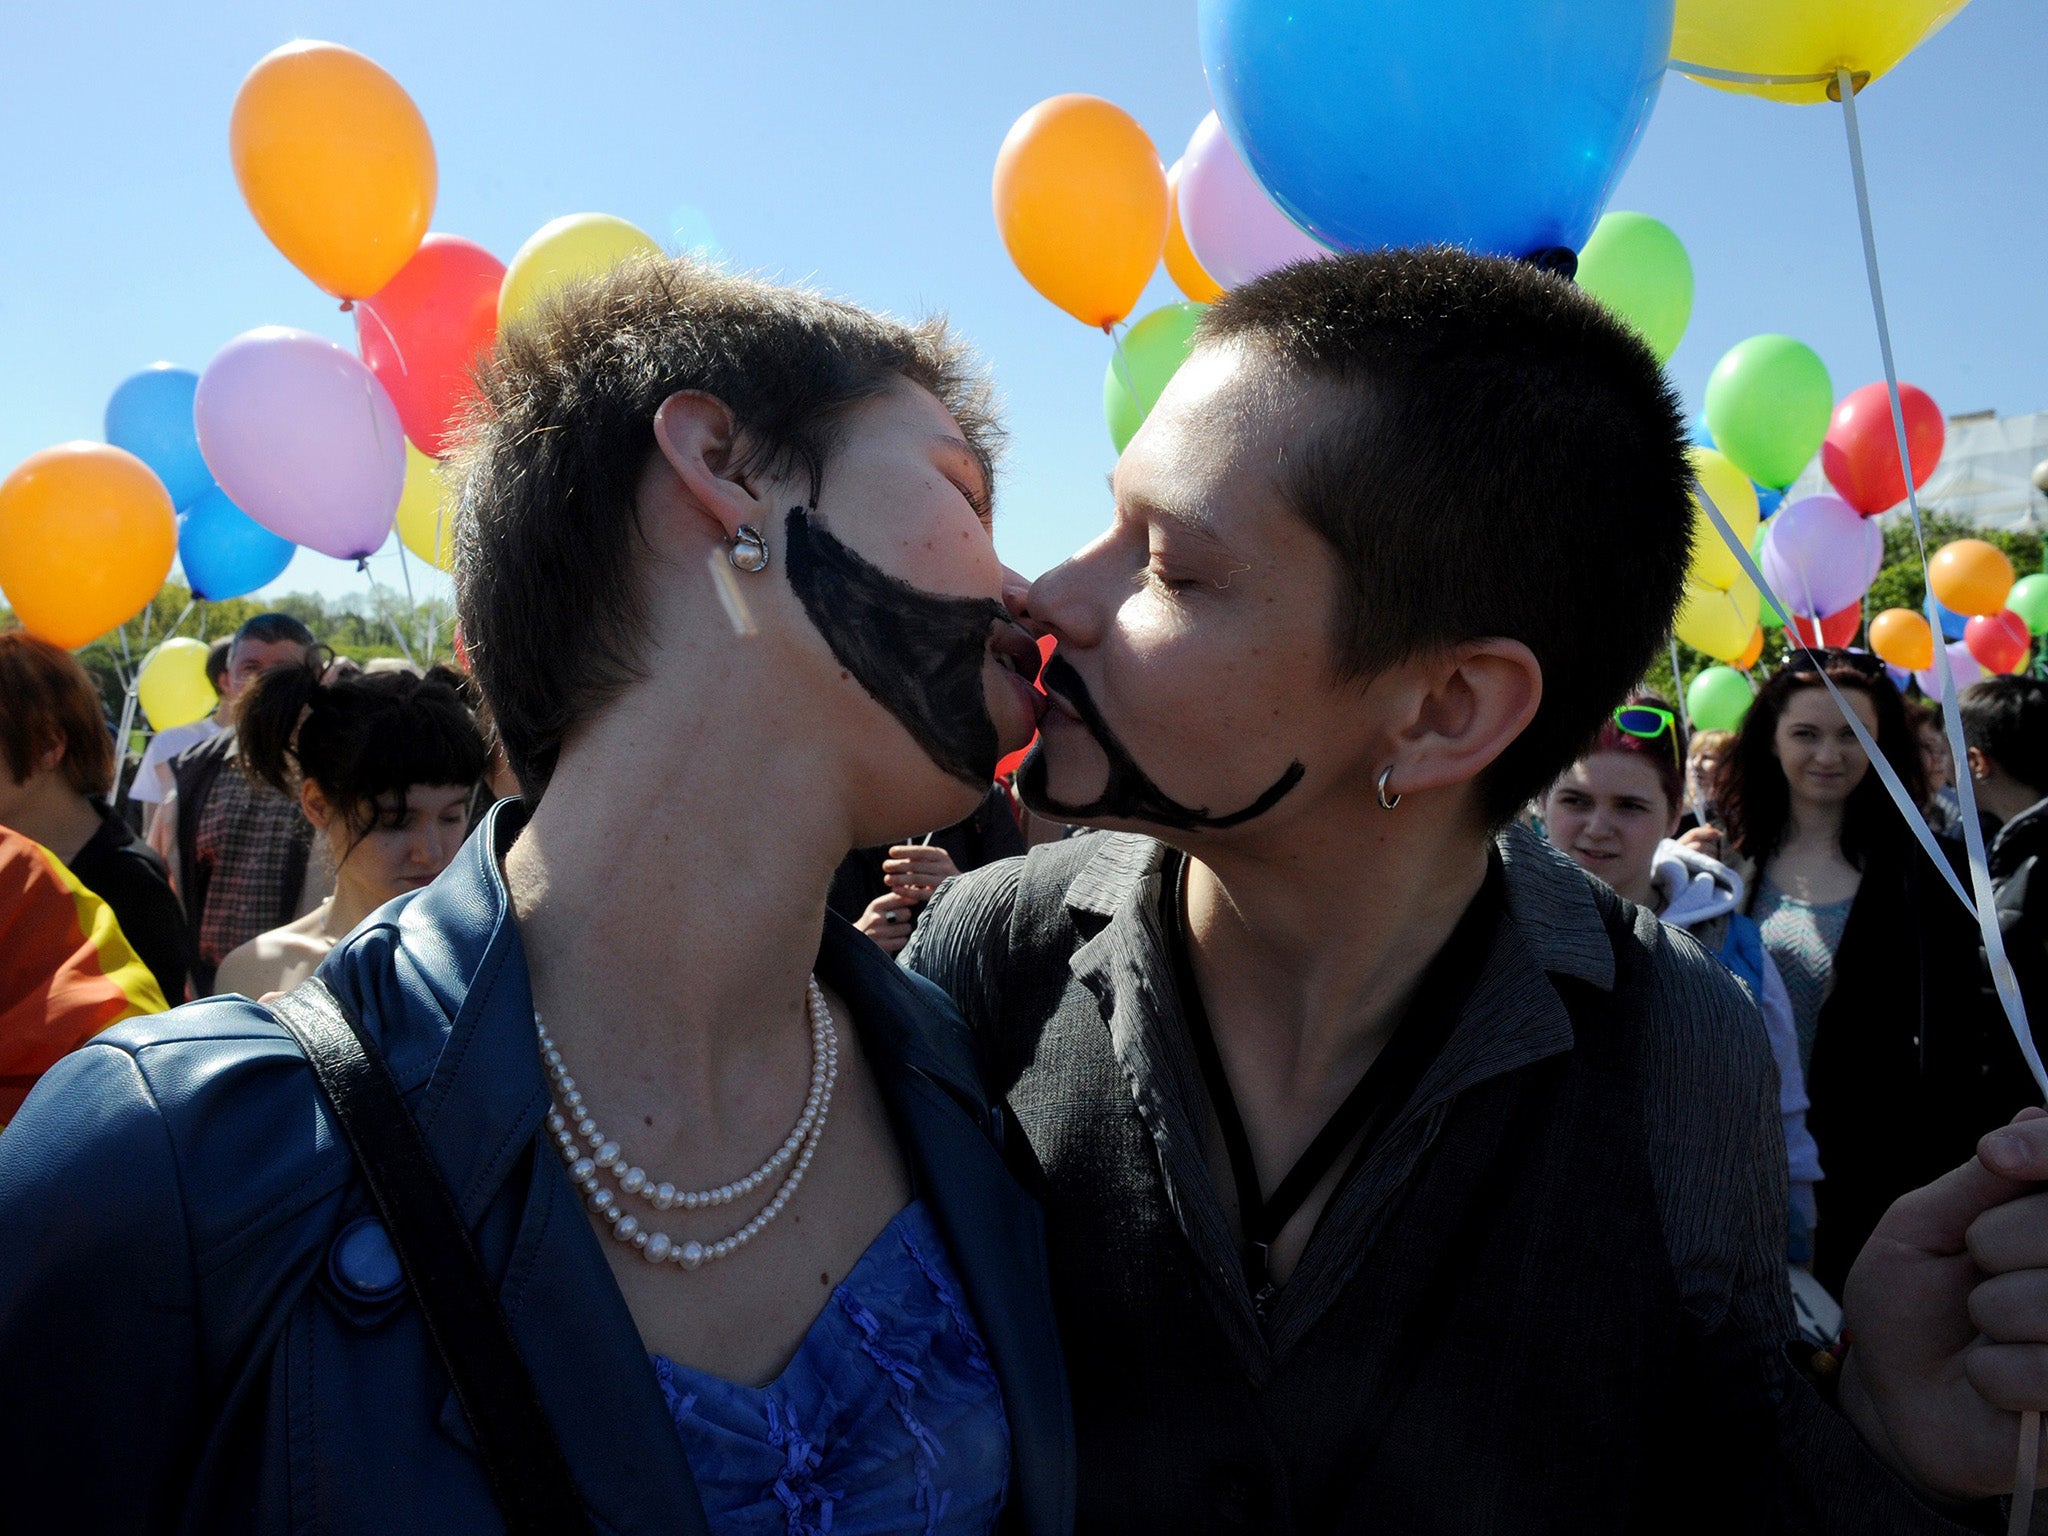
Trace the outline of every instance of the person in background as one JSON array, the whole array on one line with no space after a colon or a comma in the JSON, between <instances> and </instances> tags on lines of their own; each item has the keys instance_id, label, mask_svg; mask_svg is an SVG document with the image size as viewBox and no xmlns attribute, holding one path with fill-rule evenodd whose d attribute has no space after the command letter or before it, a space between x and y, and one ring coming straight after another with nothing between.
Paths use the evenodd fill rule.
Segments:
<instances>
[{"instance_id":1,"label":"person in background","mask_svg":"<svg viewBox=\"0 0 2048 1536\"><path fill-rule=\"evenodd\" d=\"M161 861L105 803L116 772L114 747L92 679L69 652L15 629L0 635L0 823L47 847L81 883L108 904L127 941L148 967L165 999L181 1002L185 996L187 936L184 914Z\"/></svg>"},{"instance_id":2,"label":"person in background","mask_svg":"<svg viewBox=\"0 0 2048 1536\"><path fill-rule=\"evenodd\" d=\"M313 972L337 942L385 902L429 884L452 860L468 833L471 795L486 771L487 751L478 725L457 690L455 675L438 668L423 678L405 668L327 682L310 661L271 668L244 690L238 718L243 768L274 790L297 800L307 820L325 841L335 875L334 893L306 915L245 942L223 959L215 979L216 990L256 998L294 987Z\"/></svg>"},{"instance_id":3,"label":"person in background","mask_svg":"<svg viewBox=\"0 0 2048 1536\"><path fill-rule=\"evenodd\" d=\"M1960 838L1960 802L1955 788L1952 759L1939 706L1924 699L1903 699L1906 714L1921 760L1925 783L1921 804L1932 830L1941 837Z\"/></svg>"},{"instance_id":4,"label":"person in background","mask_svg":"<svg viewBox=\"0 0 2048 1536\"><path fill-rule=\"evenodd\" d=\"M1026 845L1003 786L993 785L971 817L918 840L854 850L840 863L828 893L828 907L857 926L889 954L897 954L908 941L920 910L943 880L1000 859L1024 854Z\"/></svg>"},{"instance_id":5,"label":"person in background","mask_svg":"<svg viewBox=\"0 0 2048 1536\"><path fill-rule=\"evenodd\" d=\"M87 888L50 850L24 834L0 825L0 1131L4 1129L42 1074L64 1055L120 1020L165 1011L166 1001L149 970L126 941L110 907Z\"/></svg>"},{"instance_id":6,"label":"person in background","mask_svg":"<svg viewBox=\"0 0 2048 1536\"><path fill-rule=\"evenodd\" d=\"M230 724L229 659L233 642L224 639L211 645L206 660L206 674L218 697L215 710L197 720L156 733L145 750L127 797L142 806L144 838L150 839L163 805L172 790L171 760L217 735Z\"/></svg>"},{"instance_id":7,"label":"person in background","mask_svg":"<svg viewBox=\"0 0 2048 1536\"><path fill-rule=\"evenodd\" d=\"M1653 694L1637 694L1601 727L1591 749L1560 776L1541 802L1549 838L1581 866L1626 899L1657 913L1665 923L1688 932L1745 984L1756 1001L1779 1073L1779 1107L1791 1186L1787 1258L1794 1263L1811 1263L1816 1183L1823 1177L1817 1149L1805 1122L1807 1099L1788 993L1753 920L1743 914L1744 880L1726 865L1673 839L1680 815L1681 778L1673 740L1679 729L1669 704ZM1689 766L1700 761L1696 749L1687 758Z\"/></svg>"},{"instance_id":8,"label":"person in background","mask_svg":"<svg viewBox=\"0 0 2048 1536\"><path fill-rule=\"evenodd\" d=\"M161 846L169 847L171 878L183 901L190 933L191 996L204 998L215 990L215 970L227 954L258 935L312 911L327 895L332 875L323 860L312 858L313 833L295 800L240 770L239 734L231 727L172 760L173 794L156 823ZM316 642L304 624L290 615L270 612L247 620L232 638L226 697L232 704L261 673L272 665L303 663Z\"/></svg>"},{"instance_id":9,"label":"person in background","mask_svg":"<svg viewBox=\"0 0 2048 1536\"><path fill-rule=\"evenodd\" d=\"M1711 856L1718 852L1719 835L1715 812L1717 783L1720 768L1736 738L1734 732L1725 730L1702 730L1692 733L1687 746L1684 785L1685 802L1679 827L1682 838L1697 829L1704 829L1703 836L1691 844Z\"/></svg>"},{"instance_id":10,"label":"person in background","mask_svg":"<svg viewBox=\"0 0 2048 1536\"><path fill-rule=\"evenodd\" d=\"M1995 676L1964 689L1959 705L1972 784L1985 834L1988 863L2007 951L2016 971L2037 1044L2048 1021L2048 872L2042 865L2048 850L2048 683L2030 676Z\"/></svg>"},{"instance_id":11,"label":"person in background","mask_svg":"<svg viewBox=\"0 0 2048 1536\"><path fill-rule=\"evenodd\" d=\"M1789 991L1810 1102L1808 1120L1828 1176L1817 1192L1816 1276L1838 1297L1850 1264L1892 1201L1967 1160L1979 1137L2005 1123L2034 1096L2030 1075L2003 1024L1985 1010L1977 981L1975 927L1913 838L1811 661L1800 655L1775 674L1759 692L1723 771L1721 804L1736 869L1750 886L1749 910ZM1917 803L1924 797L1924 763L1899 695L1876 657L1832 648L1816 655Z\"/></svg>"}]
</instances>

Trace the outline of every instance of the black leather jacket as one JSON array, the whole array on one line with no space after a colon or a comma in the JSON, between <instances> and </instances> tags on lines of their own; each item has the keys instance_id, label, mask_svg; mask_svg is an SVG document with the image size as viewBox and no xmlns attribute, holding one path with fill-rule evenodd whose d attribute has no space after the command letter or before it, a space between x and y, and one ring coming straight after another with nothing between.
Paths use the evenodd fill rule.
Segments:
<instances>
[{"instance_id":1,"label":"black leather jacket","mask_svg":"<svg viewBox=\"0 0 2048 1536\"><path fill-rule=\"evenodd\" d=\"M353 1260L345 1239L368 1218L368 1199L303 1056L263 1007L222 997L110 1030L47 1073L0 1141L0 1501L10 1530L483 1534L504 1529L463 1419L402 1282ZM526 964L494 851L509 843L521 820L513 802L498 806L435 885L384 908L334 951L320 972L376 1036L471 1229L598 1532L703 1532L706 1525L675 1426L602 1251L542 1127L548 1100L534 1041ZM1006 1530L1060 1536L1071 1528L1072 1447L1065 1378L1050 1307L1039 1212L1004 1171L1001 1111L983 1093L959 1016L936 988L900 970L843 922L830 919L816 967L851 1005L916 1188L940 1224L1000 1381L1014 1453Z\"/></svg>"}]
</instances>

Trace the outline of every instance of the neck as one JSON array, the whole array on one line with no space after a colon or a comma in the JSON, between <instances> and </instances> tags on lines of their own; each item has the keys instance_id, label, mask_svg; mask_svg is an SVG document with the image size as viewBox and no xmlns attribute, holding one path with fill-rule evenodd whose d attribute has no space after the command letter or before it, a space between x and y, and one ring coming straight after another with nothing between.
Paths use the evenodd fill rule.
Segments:
<instances>
[{"instance_id":1,"label":"neck","mask_svg":"<svg viewBox=\"0 0 2048 1536\"><path fill-rule=\"evenodd\" d=\"M370 889L353 877L347 859L341 850L334 850L338 869L334 892L327 902L323 924L329 935L337 940L350 932L392 895L388 892Z\"/></svg>"},{"instance_id":2,"label":"neck","mask_svg":"<svg viewBox=\"0 0 2048 1536\"><path fill-rule=\"evenodd\" d=\"M102 822L95 805L57 773L42 772L29 782L8 823L11 828L41 844L68 865L98 831Z\"/></svg>"},{"instance_id":3,"label":"neck","mask_svg":"<svg viewBox=\"0 0 2048 1536\"><path fill-rule=\"evenodd\" d=\"M1784 844L1823 843L1838 849L1844 820L1844 805L1837 801L1815 801L1795 795L1790 800Z\"/></svg>"},{"instance_id":4,"label":"neck","mask_svg":"<svg viewBox=\"0 0 2048 1536\"><path fill-rule=\"evenodd\" d=\"M1973 786L1979 808L2003 822L2011 820L2036 804L2044 797L2000 772L1992 777L1975 779Z\"/></svg>"},{"instance_id":5,"label":"neck","mask_svg":"<svg viewBox=\"0 0 2048 1536\"><path fill-rule=\"evenodd\" d=\"M1188 897L1190 941L1203 990L1254 1003L1234 1011L1267 1037L1255 1048L1269 1059L1290 1063L1284 1073L1312 1097L1311 1084L1354 1080L1361 1060L1376 1054L1426 967L1447 940L1484 880L1488 844L1484 829L1463 805L1434 805L1433 797L1415 796L1394 812L1384 811L1368 798L1308 811L1282 833L1258 832L1226 846L1201 850L1189 867Z\"/></svg>"},{"instance_id":6,"label":"neck","mask_svg":"<svg viewBox=\"0 0 2048 1536\"><path fill-rule=\"evenodd\" d=\"M848 815L828 788L836 779L794 712L747 700L742 678L730 678L731 699L695 697L631 712L616 709L581 726L505 865L538 1009L575 1073L604 1089L603 1101L621 1105L638 1092L662 1118L684 1109L713 1127L765 1053L788 1053L805 1035L805 984L817 952L830 876L852 840Z\"/></svg>"}]
</instances>

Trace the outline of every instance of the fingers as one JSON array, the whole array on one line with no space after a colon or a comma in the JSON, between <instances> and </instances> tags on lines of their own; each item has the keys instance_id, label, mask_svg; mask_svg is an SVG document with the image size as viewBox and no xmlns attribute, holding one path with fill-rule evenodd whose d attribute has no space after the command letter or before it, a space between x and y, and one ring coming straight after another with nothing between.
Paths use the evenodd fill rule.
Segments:
<instances>
[{"instance_id":1,"label":"fingers","mask_svg":"<svg viewBox=\"0 0 2048 1536\"><path fill-rule=\"evenodd\" d=\"M1873 1236L1904 1244L1917 1251L1952 1256L1965 1251L1974 1222L2028 1193L2030 1183L2048 1181L2048 1111L2023 1110L2010 1125L1988 1133L1980 1142L1977 1157L1930 1184L1899 1198L1887 1212ZM2041 1216L2005 1218L2040 1224Z\"/></svg>"},{"instance_id":2,"label":"fingers","mask_svg":"<svg viewBox=\"0 0 2048 1536\"><path fill-rule=\"evenodd\" d=\"M1979 1143L1979 1157L1990 1169L2011 1179L2048 1182L2048 1111L2031 1106L2020 1111L2009 1125L1990 1132Z\"/></svg>"},{"instance_id":3,"label":"fingers","mask_svg":"<svg viewBox=\"0 0 2048 1536\"><path fill-rule=\"evenodd\" d=\"M2037 1344L2004 1344L1984 1342L1972 1346L1964 1355L1964 1371L1972 1387L1992 1406L2009 1412L2048 1411L2048 1346Z\"/></svg>"},{"instance_id":4,"label":"fingers","mask_svg":"<svg viewBox=\"0 0 2048 1536\"><path fill-rule=\"evenodd\" d=\"M2048 1193L2033 1193L2011 1200L1984 1213L1971 1224L1967 1234L1968 1251L1979 1268L1993 1276L2048 1268Z\"/></svg>"},{"instance_id":5,"label":"fingers","mask_svg":"<svg viewBox=\"0 0 2048 1536\"><path fill-rule=\"evenodd\" d=\"M2048 1269L2032 1268L2011 1273L1997 1274L1975 1286L1968 1300L1969 1319L1988 1340L1997 1344L2048 1345Z\"/></svg>"}]
</instances>

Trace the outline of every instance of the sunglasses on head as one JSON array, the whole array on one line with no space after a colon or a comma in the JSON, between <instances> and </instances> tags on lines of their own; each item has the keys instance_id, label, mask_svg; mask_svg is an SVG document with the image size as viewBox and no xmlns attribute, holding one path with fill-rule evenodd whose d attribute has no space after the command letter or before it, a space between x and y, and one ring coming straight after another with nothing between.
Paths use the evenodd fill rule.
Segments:
<instances>
[{"instance_id":1,"label":"sunglasses on head","mask_svg":"<svg viewBox=\"0 0 2048 1536\"><path fill-rule=\"evenodd\" d=\"M1629 735L1643 739L1654 739L1673 729L1675 722L1675 715L1669 710L1658 707L1638 704L1625 704L1615 710L1612 717L1617 728Z\"/></svg>"},{"instance_id":2,"label":"sunglasses on head","mask_svg":"<svg viewBox=\"0 0 2048 1536\"><path fill-rule=\"evenodd\" d=\"M1817 650L1810 654L1796 653L1781 667L1784 672L1803 675L1818 675L1820 671L1844 668L1871 678L1886 675L1885 663L1876 654L1831 647Z\"/></svg>"}]
</instances>

